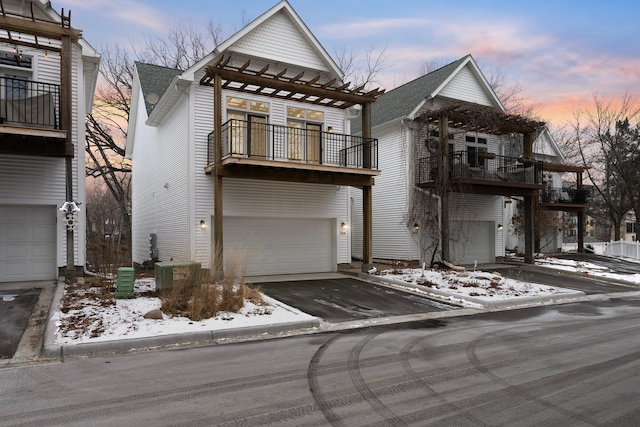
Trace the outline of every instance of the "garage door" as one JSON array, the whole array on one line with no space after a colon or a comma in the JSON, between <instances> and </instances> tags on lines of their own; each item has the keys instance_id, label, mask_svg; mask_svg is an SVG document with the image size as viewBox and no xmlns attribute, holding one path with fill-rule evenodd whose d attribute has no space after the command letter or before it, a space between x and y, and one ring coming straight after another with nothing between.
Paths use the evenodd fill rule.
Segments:
<instances>
[{"instance_id":1,"label":"garage door","mask_svg":"<svg viewBox=\"0 0 640 427\"><path fill-rule=\"evenodd\" d=\"M42 280L56 279L56 215L55 206L48 207L18 206L0 206L0 282Z\"/></svg>"},{"instance_id":2,"label":"garage door","mask_svg":"<svg viewBox=\"0 0 640 427\"><path fill-rule=\"evenodd\" d=\"M450 225L451 241L450 247L453 263L471 265L476 261L480 264L485 263L495 263L495 241L494 222L490 221L478 221L462 222L452 221Z\"/></svg>"},{"instance_id":3,"label":"garage door","mask_svg":"<svg viewBox=\"0 0 640 427\"><path fill-rule=\"evenodd\" d=\"M269 219L226 217L224 221L224 231L225 263L233 250L242 254L246 268L246 274L250 276L262 275L304 273L319 272L330 272L335 271L335 233L334 220L328 219Z\"/></svg>"}]
</instances>

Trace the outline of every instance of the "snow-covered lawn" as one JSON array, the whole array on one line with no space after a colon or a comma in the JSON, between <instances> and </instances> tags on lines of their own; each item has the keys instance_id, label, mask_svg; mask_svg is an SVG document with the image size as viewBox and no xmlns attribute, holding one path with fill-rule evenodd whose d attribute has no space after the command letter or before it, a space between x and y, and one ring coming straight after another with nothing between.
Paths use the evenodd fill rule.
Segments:
<instances>
[{"instance_id":1,"label":"snow-covered lawn","mask_svg":"<svg viewBox=\"0 0 640 427\"><path fill-rule=\"evenodd\" d=\"M397 287L401 287L405 284L415 292L429 295L467 307L480 308L498 302L512 302L516 304L520 301L553 296L561 297L576 294L574 290L525 282L503 277L497 273L482 271L464 271L420 269L395 269L382 271L375 276Z\"/></svg>"},{"instance_id":2,"label":"snow-covered lawn","mask_svg":"<svg viewBox=\"0 0 640 427\"><path fill-rule=\"evenodd\" d=\"M212 331L226 329L304 321L314 319L314 317L265 296L266 306L258 306L247 301L239 313L220 313L217 317L199 321L193 321L185 317L170 317L164 314L162 320L145 319L143 316L150 311L161 307L161 299L155 296L155 278L144 278L135 280L135 293L138 297L131 299L120 299L104 298L98 288L85 287L73 290L74 295L72 304L68 304L64 310L53 313L52 317L56 322L56 344L74 344L156 336L191 332Z\"/></svg>"},{"instance_id":3,"label":"snow-covered lawn","mask_svg":"<svg viewBox=\"0 0 640 427\"><path fill-rule=\"evenodd\" d=\"M549 257L535 259L536 265L559 270L581 273L586 276L593 276L613 279L631 284L640 285L640 273L632 274L626 274L614 273L608 268L590 262L565 259L561 259Z\"/></svg>"},{"instance_id":4,"label":"snow-covered lawn","mask_svg":"<svg viewBox=\"0 0 640 427\"><path fill-rule=\"evenodd\" d=\"M266 306L258 306L247 301L239 313L220 313L217 317L201 321L192 321L185 317L171 317L164 314L160 321L142 317L150 311L161 307L161 300L155 295L155 278L144 278L135 280L135 299L116 299L106 296L100 289L89 286L73 288L71 298L66 298L67 305L53 314L57 327L55 344L74 344L146 337L202 331L211 331L313 320L312 316L265 296ZM388 283L393 282L393 286L470 308L489 307L496 304L519 304L536 299L540 300L572 297L580 293L572 290L509 279L489 271L469 271L406 269L396 269L378 272L375 277ZM541 266L580 273L584 275L606 277L640 285L640 274L625 275L612 273L607 269L591 263L553 258L540 258L535 261Z\"/></svg>"}]
</instances>

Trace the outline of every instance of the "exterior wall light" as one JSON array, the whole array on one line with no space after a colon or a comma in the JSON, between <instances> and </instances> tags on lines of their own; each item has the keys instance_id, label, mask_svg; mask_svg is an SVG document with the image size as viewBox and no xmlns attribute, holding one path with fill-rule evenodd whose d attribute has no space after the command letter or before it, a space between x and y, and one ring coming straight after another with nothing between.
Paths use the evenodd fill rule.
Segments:
<instances>
[{"instance_id":1,"label":"exterior wall light","mask_svg":"<svg viewBox=\"0 0 640 427\"><path fill-rule=\"evenodd\" d=\"M330 125L327 129L327 132L332 133L333 133L333 129Z\"/></svg>"},{"instance_id":2,"label":"exterior wall light","mask_svg":"<svg viewBox=\"0 0 640 427\"><path fill-rule=\"evenodd\" d=\"M502 224L498 224L497 229L499 231L503 230L503 226Z\"/></svg>"},{"instance_id":3,"label":"exterior wall light","mask_svg":"<svg viewBox=\"0 0 640 427\"><path fill-rule=\"evenodd\" d=\"M205 220L200 220L200 227L202 230L206 230L207 228L207 224Z\"/></svg>"},{"instance_id":4,"label":"exterior wall light","mask_svg":"<svg viewBox=\"0 0 640 427\"><path fill-rule=\"evenodd\" d=\"M343 221L340 224L340 234L342 235L346 235L348 232L349 227L347 222Z\"/></svg>"},{"instance_id":5,"label":"exterior wall light","mask_svg":"<svg viewBox=\"0 0 640 427\"><path fill-rule=\"evenodd\" d=\"M418 223L414 223L412 229L413 233L418 233L419 229L419 225Z\"/></svg>"}]
</instances>

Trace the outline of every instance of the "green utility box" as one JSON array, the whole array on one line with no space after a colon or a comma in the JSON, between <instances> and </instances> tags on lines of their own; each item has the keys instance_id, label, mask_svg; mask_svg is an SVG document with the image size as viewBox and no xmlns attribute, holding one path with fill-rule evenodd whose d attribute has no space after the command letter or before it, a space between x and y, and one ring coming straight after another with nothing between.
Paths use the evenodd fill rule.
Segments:
<instances>
[{"instance_id":1,"label":"green utility box","mask_svg":"<svg viewBox=\"0 0 640 427\"><path fill-rule=\"evenodd\" d=\"M117 299L126 298L134 298L134 268L128 267L120 267L117 271L117 282L116 297Z\"/></svg>"},{"instance_id":2,"label":"green utility box","mask_svg":"<svg viewBox=\"0 0 640 427\"><path fill-rule=\"evenodd\" d=\"M160 294L167 292L176 284L194 286L200 284L201 276L201 263L193 261L170 261L168 262L159 262L155 263L155 269L156 291Z\"/></svg>"}]
</instances>

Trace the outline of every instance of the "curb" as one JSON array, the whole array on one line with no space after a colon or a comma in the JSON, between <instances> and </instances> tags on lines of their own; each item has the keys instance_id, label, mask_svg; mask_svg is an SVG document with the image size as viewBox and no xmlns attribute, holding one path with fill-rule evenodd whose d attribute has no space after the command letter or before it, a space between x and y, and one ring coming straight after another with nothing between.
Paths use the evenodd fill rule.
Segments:
<instances>
[{"instance_id":1,"label":"curb","mask_svg":"<svg viewBox=\"0 0 640 427\"><path fill-rule=\"evenodd\" d=\"M39 357L47 359L58 359L63 360L67 357L75 357L92 356L117 353L117 354L163 348L174 348L213 344L217 344L218 340L232 339L236 338L279 334L299 330L318 328L320 324L320 319L314 319L296 322L291 322L261 326L255 326L207 331L162 335L151 337L125 339L70 345L55 344L55 336L56 326L51 314L58 311L64 294L65 284L64 280L59 280L50 306L48 319L44 331L43 345L40 351Z\"/></svg>"},{"instance_id":2,"label":"curb","mask_svg":"<svg viewBox=\"0 0 640 427\"><path fill-rule=\"evenodd\" d=\"M397 286L419 290L421 295L430 298L423 293L431 294L439 297L454 298L478 305L486 309L499 309L503 308L549 304L578 299L587 296L583 291L573 291L560 294L550 295L538 297L520 297L513 299L498 301L488 301L478 298L463 295L459 295L433 288L414 284L393 279L386 278L383 276L372 275L365 273L359 273L359 277L365 278L370 281L378 281ZM438 300L444 302L451 303L450 301L444 300Z\"/></svg>"}]
</instances>

